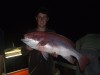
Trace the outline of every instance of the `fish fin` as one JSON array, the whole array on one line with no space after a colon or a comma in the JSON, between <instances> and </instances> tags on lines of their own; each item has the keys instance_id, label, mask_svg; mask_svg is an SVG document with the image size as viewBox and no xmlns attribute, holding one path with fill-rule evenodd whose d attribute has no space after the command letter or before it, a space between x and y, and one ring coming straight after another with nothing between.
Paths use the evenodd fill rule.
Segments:
<instances>
[{"instance_id":1,"label":"fish fin","mask_svg":"<svg viewBox=\"0 0 100 75\"><path fill-rule=\"evenodd\" d=\"M45 40L43 40L38 43L42 46L43 46L47 44L48 42Z\"/></svg>"},{"instance_id":2,"label":"fish fin","mask_svg":"<svg viewBox=\"0 0 100 75\"><path fill-rule=\"evenodd\" d=\"M89 63L89 58L86 56L82 56L79 61L79 66L81 67L79 67L81 72L84 72L85 69Z\"/></svg>"},{"instance_id":3,"label":"fish fin","mask_svg":"<svg viewBox=\"0 0 100 75\"><path fill-rule=\"evenodd\" d=\"M43 57L44 57L45 60L47 60L49 55L48 54L47 52L41 52Z\"/></svg>"},{"instance_id":4,"label":"fish fin","mask_svg":"<svg viewBox=\"0 0 100 75\"><path fill-rule=\"evenodd\" d=\"M46 61L48 58L48 53L46 51L45 53L44 46L39 43L39 44L36 45L37 50L41 51L42 55Z\"/></svg>"}]
</instances>

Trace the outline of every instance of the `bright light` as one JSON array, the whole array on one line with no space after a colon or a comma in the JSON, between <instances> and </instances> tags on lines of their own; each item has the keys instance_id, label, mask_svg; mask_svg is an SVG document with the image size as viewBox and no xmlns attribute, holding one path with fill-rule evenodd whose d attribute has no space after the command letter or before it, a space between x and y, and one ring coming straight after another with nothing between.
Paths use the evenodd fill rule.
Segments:
<instances>
[{"instance_id":1,"label":"bright light","mask_svg":"<svg viewBox=\"0 0 100 75\"><path fill-rule=\"evenodd\" d=\"M16 55L8 56L5 58L9 58L19 56L23 54L18 54Z\"/></svg>"},{"instance_id":2,"label":"bright light","mask_svg":"<svg viewBox=\"0 0 100 75\"><path fill-rule=\"evenodd\" d=\"M19 47L20 48L16 48L5 52L5 58L9 58L18 56L22 55L21 52L21 48Z\"/></svg>"}]
</instances>

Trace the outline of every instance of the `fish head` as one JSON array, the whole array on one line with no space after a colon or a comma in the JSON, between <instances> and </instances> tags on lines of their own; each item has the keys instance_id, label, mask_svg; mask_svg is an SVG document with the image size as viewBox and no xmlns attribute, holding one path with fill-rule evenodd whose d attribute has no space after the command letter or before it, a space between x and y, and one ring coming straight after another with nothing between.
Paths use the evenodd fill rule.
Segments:
<instances>
[{"instance_id":1,"label":"fish head","mask_svg":"<svg viewBox=\"0 0 100 75\"><path fill-rule=\"evenodd\" d=\"M33 32L25 34L23 39L20 40L29 46L34 49L38 49L37 48L42 42L40 41L43 41L45 36L44 32Z\"/></svg>"}]
</instances>

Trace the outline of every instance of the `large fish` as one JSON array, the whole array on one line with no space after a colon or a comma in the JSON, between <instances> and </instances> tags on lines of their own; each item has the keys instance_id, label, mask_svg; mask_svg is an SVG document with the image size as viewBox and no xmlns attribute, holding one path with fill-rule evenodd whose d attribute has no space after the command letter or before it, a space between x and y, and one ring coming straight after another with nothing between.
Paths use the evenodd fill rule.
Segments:
<instances>
[{"instance_id":1,"label":"large fish","mask_svg":"<svg viewBox=\"0 0 100 75\"><path fill-rule=\"evenodd\" d=\"M26 44L32 48L40 51L50 53L54 53L54 52L58 55L60 55L68 61L73 64L74 62L74 58L77 59L78 63L80 67L80 70L83 71L84 71L86 67L89 62L89 59L85 56L84 56L75 50L73 46L73 42L69 39L59 34L52 32L30 32L32 33L25 34L24 38L22 39L21 40Z\"/></svg>"}]
</instances>

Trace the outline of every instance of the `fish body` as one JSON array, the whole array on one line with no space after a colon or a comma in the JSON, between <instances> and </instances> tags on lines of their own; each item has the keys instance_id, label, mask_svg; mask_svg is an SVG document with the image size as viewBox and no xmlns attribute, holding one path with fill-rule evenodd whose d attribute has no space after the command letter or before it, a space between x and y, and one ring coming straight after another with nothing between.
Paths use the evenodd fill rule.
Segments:
<instances>
[{"instance_id":1,"label":"fish body","mask_svg":"<svg viewBox=\"0 0 100 75\"><path fill-rule=\"evenodd\" d=\"M26 34L25 35L23 39L20 39L26 44L32 48L38 50L42 52L52 53L56 53L56 54L61 56L71 63L74 63L74 61L73 57L77 59L77 60L79 64L81 72L82 71L85 69L87 64L88 64L89 60L86 56L84 56L75 50L73 46L73 42L69 39L59 34L52 32L34 32Z\"/></svg>"}]
</instances>

